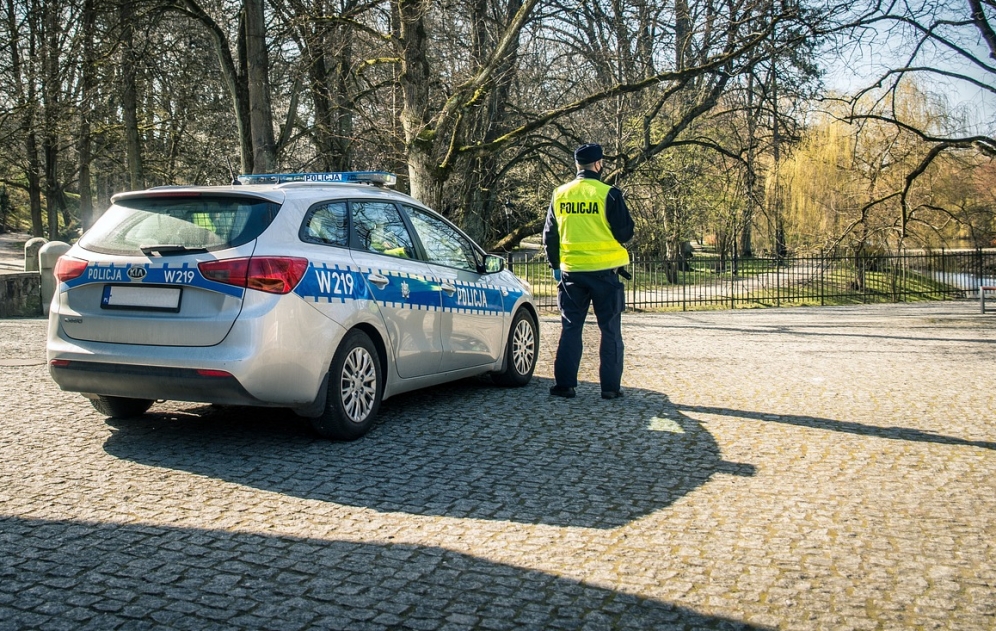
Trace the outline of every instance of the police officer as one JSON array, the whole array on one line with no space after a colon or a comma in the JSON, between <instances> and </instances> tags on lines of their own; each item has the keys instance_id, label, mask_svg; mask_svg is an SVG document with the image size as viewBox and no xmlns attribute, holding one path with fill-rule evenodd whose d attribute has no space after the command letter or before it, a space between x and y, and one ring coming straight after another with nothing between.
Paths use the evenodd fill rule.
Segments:
<instances>
[{"instance_id":1,"label":"police officer","mask_svg":"<svg viewBox=\"0 0 996 631\"><path fill-rule=\"evenodd\" d=\"M621 191L600 181L603 164L603 150L599 144L584 144L576 149L574 155L578 173L576 178L556 189L547 214L543 238L544 248L558 286L558 304L560 309L562 328L554 369L556 383L550 390L550 395L568 398L576 397L577 376L582 354L582 333L589 306L593 305L597 322L601 332L599 376L603 400L622 397L621 384L624 348L621 331L621 314L625 306L624 289L618 275L631 260L623 245L633 237L634 225Z\"/></svg>"}]
</instances>

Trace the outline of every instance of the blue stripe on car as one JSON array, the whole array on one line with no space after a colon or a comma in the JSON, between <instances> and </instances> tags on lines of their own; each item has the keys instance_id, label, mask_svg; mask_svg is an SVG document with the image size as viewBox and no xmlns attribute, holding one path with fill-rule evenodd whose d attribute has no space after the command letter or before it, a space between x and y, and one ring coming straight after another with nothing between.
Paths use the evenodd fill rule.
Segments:
<instances>
[{"instance_id":1,"label":"blue stripe on car","mask_svg":"<svg viewBox=\"0 0 996 631\"><path fill-rule=\"evenodd\" d=\"M510 300L503 300L502 289L487 284L450 281L457 289L452 295L442 291L443 279L380 269L359 270L337 265L333 268L310 264L306 275L293 291L302 298L314 302L345 302L349 300L372 300L384 306L402 307L417 310L443 310L448 312L494 314L510 311L523 292L513 288L505 288ZM387 277L391 282L382 289L371 290L366 278L372 273Z\"/></svg>"},{"instance_id":2,"label":"blue stripe on car","mask_svg":"<svg viewBox=\"0 0 996 631\"><path fill-rule=\"evenodd\" d=\"M146 285L155 285L175 287L190 286L225 294L241 299L245 292L244 288L210 280L202 276L198 268L187 263L172 267L167 263L157 267L147 264L102 265L97 262L88 265L83 274L60 285L60 291L65 291L85 285L103 283ZM147 273L140 279L133 278L127 273L130 268L143 268Z\"/></svg>"}]
</instances>

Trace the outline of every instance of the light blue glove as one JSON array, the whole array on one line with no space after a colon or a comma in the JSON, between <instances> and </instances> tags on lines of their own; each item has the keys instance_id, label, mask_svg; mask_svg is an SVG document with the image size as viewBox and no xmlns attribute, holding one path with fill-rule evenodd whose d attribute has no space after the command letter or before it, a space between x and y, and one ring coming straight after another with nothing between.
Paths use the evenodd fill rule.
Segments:
<instances>
[{"instance_id":1,"label":"light blue glove","mask_svg":"<svg viewBox=\"0 0 996 631\"><path fill-rule=\"evenodd\" d=\"M558 268L557 269L553 269L553 276L557 283L561 282L562 275L562 271Z\"/></svg>"}]
</instances>

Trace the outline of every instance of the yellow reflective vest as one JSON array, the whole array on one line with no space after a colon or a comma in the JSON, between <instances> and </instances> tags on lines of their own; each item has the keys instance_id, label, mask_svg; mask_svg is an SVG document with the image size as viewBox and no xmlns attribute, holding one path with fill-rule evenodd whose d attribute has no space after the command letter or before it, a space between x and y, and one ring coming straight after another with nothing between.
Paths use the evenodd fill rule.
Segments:
<instances>
[{"instance_id":1,"label":"yellow reflective vest","mask_svg":"<svg viewBox=\"0 0 996 631\"><path fill-rule=\"evenodd\" d=\"M608 194L612 187L596 179L588 178L578 178L555 189L552 202L553 209L556 220L559 240L560 269L567 272L578 271L597 271L626 266L630 261L628 252L613 236L606 214L606 203Z\"/></svg>"}]
</instances>

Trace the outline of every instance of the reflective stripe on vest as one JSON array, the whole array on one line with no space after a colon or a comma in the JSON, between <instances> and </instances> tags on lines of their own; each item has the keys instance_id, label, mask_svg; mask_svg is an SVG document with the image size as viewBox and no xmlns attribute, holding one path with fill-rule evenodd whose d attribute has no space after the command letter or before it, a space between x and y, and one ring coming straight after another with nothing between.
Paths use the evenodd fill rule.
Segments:
<instances>
[{"instance_id":1,"label":"reflective stripe on vest","mask_svg":"<svg viewBox=\"0 0 996 631\"><path fill-rule=\"evenodd\" d=\"M596 271L625 266L630 262L628 251L613 237L606 215L606 200L611 187L595 179L575 179L556 189L553 198L554 213L557 220L560 249L560 269L564 271Z\"/></svg>"}]
</instances>

